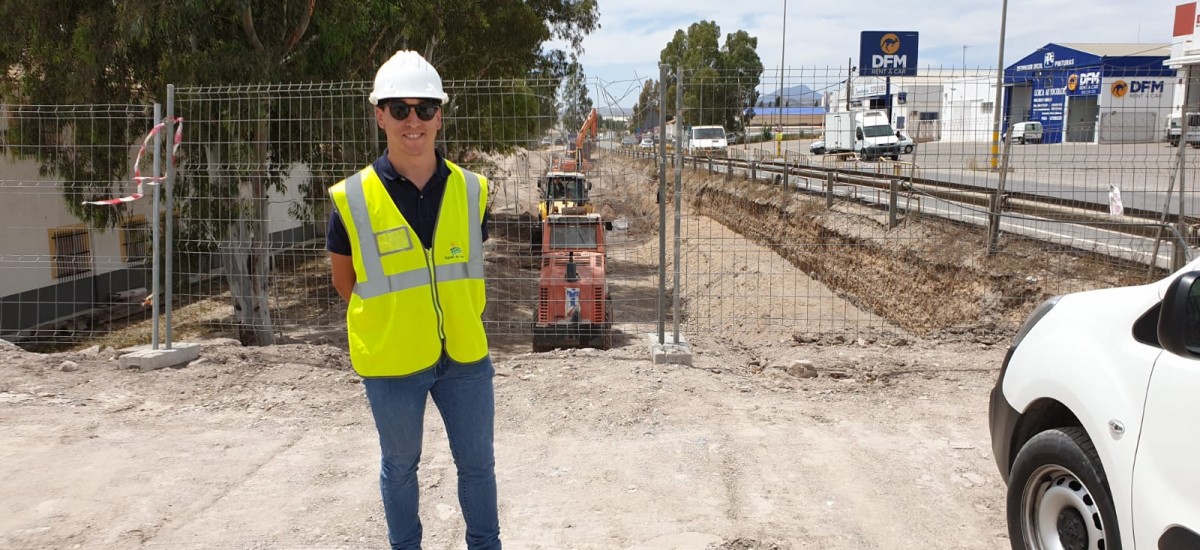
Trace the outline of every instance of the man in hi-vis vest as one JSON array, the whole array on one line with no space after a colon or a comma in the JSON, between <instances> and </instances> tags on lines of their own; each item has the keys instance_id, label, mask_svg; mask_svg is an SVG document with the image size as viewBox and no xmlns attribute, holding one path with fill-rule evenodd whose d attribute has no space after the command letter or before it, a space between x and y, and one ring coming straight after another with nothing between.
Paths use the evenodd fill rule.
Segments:
<instances>
[{"instance_id":1,"label":"man in hi-vis vest","mask_svg":"<svg viewBox=\"0 0 1200 550\"><path fill-rule=\"evenodd\" d=\"M442 104L448 101L438 72L416 52L401 50L379 68L370 97L377 124L386 133L387 149L374 163L328 189L335 206L329 224L327 247L331 257L333 286L348 303L347 319L350 357L354 368L361 377L378 432L382 454L380 483L391 549L420 549L422 529L418 514L419 488L417 477L427 396L431 396L443 419L459 479L458 496L466 526L465 539L470 550L500 549L493 443L494 425L493 368L481 316L486 302L482 243L487 239L486 222L487 180L444 159L435 149L435 141L442 124Z\"/></svg>"}]
</instances>

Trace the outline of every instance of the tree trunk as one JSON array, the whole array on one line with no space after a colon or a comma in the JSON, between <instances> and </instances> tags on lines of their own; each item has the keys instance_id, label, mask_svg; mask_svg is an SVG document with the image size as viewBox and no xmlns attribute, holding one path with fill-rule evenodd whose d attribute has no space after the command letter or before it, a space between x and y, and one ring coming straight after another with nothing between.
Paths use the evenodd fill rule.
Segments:
<instances>
[{"instance_id":1,"label":"tree trunk","mask_svg":"<svg viewBox=\"0 0 1200 550\"><path fill-rule=\"evenodd\" d=\"M270 137L267 117L270 111L268 101L263 101L256 131L256 160L261 168L258 172L239 179L239 201L241 215L230 224L230 245L226 265L238 328L238 338L243 345L256 346L270 345L274 343L268 288L271 261L267 214L268 209L267 184L267 144Z\"/></svg>"},{"instance_id":2,"label":"tree trunk","mask_svg":"<svg viewBox=\"0 0 1200 550\"><path fill-rule=\"evenodd\" d=\"M269 274L269 244L264 237L266 224L255 216L244 215L242 219L233 221L230 230L230 242L224 259L228 276L239 340L243 345L254 346L270 345L274 343L272 322L270 314L267 283ZM251 206L242 210L246 214L259 209ZM257 199L249 199L250 204L259 203Z\"/></svg>"}]
</instances>

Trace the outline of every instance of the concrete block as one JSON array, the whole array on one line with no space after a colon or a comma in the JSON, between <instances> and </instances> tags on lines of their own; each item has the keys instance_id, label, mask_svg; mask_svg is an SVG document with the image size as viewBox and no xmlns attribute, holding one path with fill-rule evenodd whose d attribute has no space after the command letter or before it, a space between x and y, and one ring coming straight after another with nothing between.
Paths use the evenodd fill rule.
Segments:
<instances>
[{"instance_id":1,"label":"concrete block","mask_svg":"<svg viewBox=\"0 0 1200 550\"><path fill-rule=\"evenodd\" d=\"M142 371L154 370L166 367L175 367L184 365L198 358L201 350L202 345L194 343L173 343L171 349L160 348L156 350L147 348L137 350L121 356L118 360L123 368L138 368Z\"/></svg>"},{"instance_id":2,"label":"concrete block","mask_svg":"<svg viewBox=\"0 0 1200 550\"><path fill-rule=\"evenodd\" d=\"M665 343L660 343L656 332L647 335L651 357L654 364L678 364L692 366L692 354L691 347L681 333L677 343L672 333L664 333Z\"/></svg>"}]
</instances>

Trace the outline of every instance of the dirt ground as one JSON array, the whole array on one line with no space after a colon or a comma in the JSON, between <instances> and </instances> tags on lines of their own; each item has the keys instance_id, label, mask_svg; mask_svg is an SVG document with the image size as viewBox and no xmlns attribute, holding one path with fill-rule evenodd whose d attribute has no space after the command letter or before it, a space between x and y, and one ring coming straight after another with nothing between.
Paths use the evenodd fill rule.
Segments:
<instances>
[{"instance_id":1,"label":"dirt ground","mask_svg":"<svg viewBox=\"0 0 1200 550\"><path fill-rule=\"evenodd\" d=\"M750 348L727 342L696 337L693 366L654 365L641 343L604 351L589 349L538 354L497 352L497 465L503 537L507 548L553 549L994 548L1006 547L1002 486L992 461L986 426L986 397L1003 353L1002 347L971 342L815 343L784 342ZM305 343L252 349L220 339L206 343L201 359L185 368L143 372L121 370L111 349L42 355L5 347L0 355L0 492L0 548L377 548L385 546L385 527L377 490L378 450L363 391L342 349ZM452 463L440 421L430 408L421 476L426 549L464 548Z\"/></svg>"},{"instance_id":2,"label":"dirt ground","mask_svg":"<svg viewBox=\"0 0 1200 550\"><path fill-rule=\"evenodd\" d=\"M987 398L1005 351L1011 320L1023 305L1013 304L995 318L938 320L957 329L926 334L872 313L872 302L852 292L857 278L820 265L770 239L749 242L756 229L704 216L706 203L754 210L773 199L730 195L714 180L693 191L698 218L716 243L729 243L738 254L705 248L709 274L738 273L747 250L775 251L769 272L812 286L801 298L831 330L799 326L793 334L738 328L687 334L695 355L691 366L653 364L643 324L626 326L616 348L528 353L528 339L501 336L493 339L497 401L497 467L503 544L513 549L709 550L1007 548L1003 491L991 454L987 425ZM363 391L341 343L319 340L248 349L230 338L194 337L204 345L200 359L184 367L145 372L119 368L119 350L103 346L43 355L0 344L0 515L0 548L384 548L386 531L378 491L378 447ZM437 412L429 407L421 475L425 549L464 549L453 462ZM871 237L845 224L851 213L818 215L785 205L752 217L802 236L809 224L821 224L837 235L867 243ZM698 316L700 307L737 307L709 296L714 280L687 280L683 285L689 315ZM881 269L894 269L882 244L861 255ZM954 236L930 234L910 242L930 242L927 254L937 254ZM996 281L1016 280L975 259L957 267L993 274ZM634 246L623 259L653 265L657 257ZM910 318L920 303L940 299L936 294L900 302ZM520 262L496 260L489 272L526 269ZM986 285L964 295L964 304L996 290ZM632 211L649 209L643 197L625 197ZM1048 283L1027 289L1031 301L1052 290ZM847 320L875 329L846 333ZM906 255L912 264L925 264L919 249ZM738 285L770 284L758 278L742 278ZM749 307L744 320L764 313Z\"/></svg>"}]
</instances>

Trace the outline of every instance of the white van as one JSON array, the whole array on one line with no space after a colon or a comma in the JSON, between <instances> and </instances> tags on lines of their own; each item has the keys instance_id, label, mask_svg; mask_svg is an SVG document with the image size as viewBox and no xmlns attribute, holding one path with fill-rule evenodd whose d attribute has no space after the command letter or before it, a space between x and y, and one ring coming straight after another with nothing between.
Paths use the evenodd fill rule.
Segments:
<instances>
[{"instance_id":1,"label":"white van","mask_svg":"<svg viewBox=\"0 0 1200 550\"><path fill-rule=\"evenodd\" d=\"M1002 364L990 398L989 413L994 459L1008 486L1006 504L1009 538L1014 548L1200 549L1200 470L1195 459L1200 455L1200 430L1195 429L1200 413L1200 315L1200 258L1169 277L1147 285L1103 289L1051 298L1035 309L1016 334Z\"/></svg>"},{"instance_id":2,"label":"white van","mask_svg":"<svg viewBox=\"0 0 1200 550\"><path fill-rule=\"evenodd\" d=\"M1043 135L1043 128L1041 122L1031 121L1014 123L1011 131L1010 140L1020 144L1031 143L1041 143Z\"/></svg>"}]
</instances>

